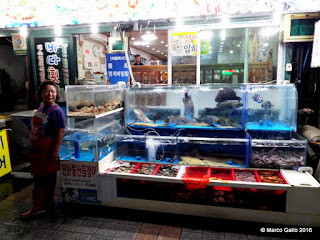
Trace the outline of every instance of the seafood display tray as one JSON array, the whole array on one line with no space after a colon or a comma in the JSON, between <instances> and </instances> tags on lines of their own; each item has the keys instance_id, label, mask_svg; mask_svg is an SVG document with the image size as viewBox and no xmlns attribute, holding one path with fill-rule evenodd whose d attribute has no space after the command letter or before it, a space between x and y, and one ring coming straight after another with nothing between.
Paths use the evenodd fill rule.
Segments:
<instances>
[{"instance_id":1,"label":"seafood display tray","mask_svg":"<svg viewBox=\"0 0 320 240\"><path fill-rule=\"evenodd\" d=\"M151 175L160 177L158 173L161 171L161 167L170 167L173 165L162 164L144 163L140 163L130 162L129 164L134 166L130 172L118 172L116 173L127 174L132 174L139 175L137 174L144 175ZM104 173L107 174L113 172L115 172L116 169L123 168L124 165L123 165L119 164L121 165L112 166ZM150 172L140 173L141 169L146 167L147 166L151 167L152 171ZM180 166L175 165L177 166L177 170L174 176L170 176L173 177L177 177L178 174L180 170ZM169 176L165 176L163 177L167 177ZM128 164L127 165L128 167ZM152 166L153 165L155 166Z\"/></svg>"},{"instance_id":2,"label":"seafood display tray","mask_svg":"<svg viewBox=\"0 0 320 240\"><path fill-rule=\"evenodd\" d=\"M80 118L84 119L93 118L97 119L105 116L114 114L115 113L119 112L123 110L123 107L119 108L106 112L96 115L91 114L85 115L79 115L81 114L77 115L69 114L66 116L69 118Z\"/></svg>"},{"instance_id":3,"label":"seafood display tray","mask_svg":"<svg viewBox=\"0 0 320 240\"><path fill-rule=\"evenodd\" d=\"M255 192L259 189L267 192L270 190L275 193L280 195L290 186L280 171L273 170L243 169L231 168L233 169L223 168L197 167L190 167L174 165L169 166L177 166L178 170L175 177L161 176L157 175L161 166L167 165L165 164L156 164L156 168L149 174L141 174L137 173L137 169L141 168L142 163L137 164L133 162L129 162L135 166L127 173L121 172L115 172L114 170L122 166L118 165L116 160L103 174L105 175L110 174L117 176L120 178L135 179L159 182L167 182L182 183L186 182L194 184L205 184L213 187L214 190L229 191L233 190ZM254 182L242 181L237 181L235 175L238 173L248 173L248 172L253 174L254 178Z\"/></svg>"}]
</instances>

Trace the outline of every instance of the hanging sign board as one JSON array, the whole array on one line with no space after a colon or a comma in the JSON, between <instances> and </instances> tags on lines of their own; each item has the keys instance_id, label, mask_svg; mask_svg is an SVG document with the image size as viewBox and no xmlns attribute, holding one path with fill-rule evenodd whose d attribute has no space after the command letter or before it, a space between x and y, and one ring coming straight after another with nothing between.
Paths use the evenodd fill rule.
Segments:
<instances>
[{"instance_id":1,"label":"hanging sign board","mask_svg":"<svg viewBox=\"0 0 320 240\"><path fill-rule=\"evenodd\" d=\"M4 176L5 175L10 172L11 172L12 169L11 168L10 158L8 144L7 139L7 135L6 130L2 130L0 133L0 177Z\"/></svg>"},{"instance_id":2,"label":"hanging sign board","mask_svg":"<svg viewBox=\"0 0 320 240\"><path fill-rule=\"evenodd\" d=\"M320 67L320 21L319 21L315 23L315 27L314 36L313 46L311 62L311 68L313 68Z\"/></svg>"},{"instance_id":3,"label":"hanging sign board","mask_svg":"<svg viewBox=\"0 0 320 240\"><path fill-rule=\"evenodd\" d=\"M58 84L61 88L62 87L69 84L70 75L69 71L70 67L68 59L69 53L69 40L66 38L60 38L61 42L57 43L55 38L36 38L35 41L35 45L37 65L37 76L41 83L46 80L51 80Z\"/></svg>"},{"instance_id":4,"label":"hanging sign board","mask_svg":"<svg viewBox=\"0 0 320 240\"><path fill-rule=\"evenodd\" d=\"M61 186L62 190L62 198L67 202L87 203L94 204L100 204L100 202L97 198L97 180L98 164L95 162L89 162L79 161L73 162L69 161L60 161Z\"/></svg>"},{"instance_id":5,"label":"hanging sign board","mask_svg":"<svg viewBox=\"0 0 320 240\"><path fill-rule=\"evenodd\" d=\"M128 67L124 53L108 53L107 56L107 72L110 83L111 84L116 84L121 81L127 83L129 79L129 72Z\"/></svg>"},{"instance_id":6,"label":"hanging sign board","mask_svg":"<svg viewBox=\"0 0 320 240\"><path fill-rule=\"evenodd\" d=\"M172 34L172 55L175 56L194 56L196 55L197 43L197 32L177 32Z\"/></svg>"},{"instance_id":7,"label":"hanging sign board","mask_svg":"<svg viewBox=\"0 0 320 240\"><path fill-rule=\"evenodd\" d=\"M26 38L23 37L19 34L11 34L12 36L12 42L13 48L15 55L26 55L27 53L27 49Z\"/></svg>"}]
</instances>

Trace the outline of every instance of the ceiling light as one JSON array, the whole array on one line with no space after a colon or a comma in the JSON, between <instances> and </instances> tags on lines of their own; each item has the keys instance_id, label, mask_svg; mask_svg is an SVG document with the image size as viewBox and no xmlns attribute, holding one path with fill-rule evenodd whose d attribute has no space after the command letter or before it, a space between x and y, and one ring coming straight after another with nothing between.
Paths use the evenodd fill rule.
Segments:
<instances>
[{"instance_id":1,"label":"ceiling light","mask_svg":"<svg viewBox=\"0 0 320 240\"><path fill-rule=\"evenodd\" d=\"M149 48L151 46L148 45L145 47Z\"/></svg>"},{"instance_id":2,"label":"ceiling light","mask_svg":"<svg viewBox=\"0 0 320 240\"><path fill-rule=\"evenodd\" d=\"M181 27L185 24L184 23L182 18L178 18L176 22L176 27Z\"/></svg>"},{"instance_id":3,"label":"ceiling light","mask_svg":"<svg viewBox=\"0 0 320 240\"><path fill-rule=\"evenodd\" d=\"M160 52L158 49L157 52Z\"/></svg>"},{"instance_id":4,"label":"ceiling light","mask_svg":"<svg viewBox=\"0 0 320 240\"><path fill-rule=\"evenodd\" d=\"M147 33L141 36L144 40L148 41L152 41L158 39L158 37L153 33L149 33L151 32Z\"/></svg>"},{"instance_id":5,"label":"ceiling light","mask_svg":"<svg viewBox=\"0 0 320 240\"><path fill-rule=\"evenodd\" d=\"M166 54L165 56L167 56Z\"/></svg>"},{"instance_id":6,"label":"ceiling light","mask_svg":"<svg viewBox=\"0 0 320 240\"><path fill-rule=\"evenodd\" d=\"M56 37L55 40L56 45L58 46L62 45L63 41L62 38Z\"/></svg>"},{"instance_id":7,"label":"ceiling light","mask_svg":"<svg viewBox=\"0 0 320 240\"><path fill-rule=\"evenodd\" d=\"M221 33L221 40L224 41L226 37L226 30L222 30Z\"/></svg>"},{"instance_id":8,"label":"ceiling light","mask_svg":"<svg viewBox=\"0 0 320 240\"><path fill-rule=\"evenodd\" d=\"M152 48L152 50L155 50L155 48Z\"/></svg>"},{"instance_id":9,"label":"ceiling light","mask_svg":"<svg viewBox=\"0 0 320 240\"><path fill-rule=\"evenodd\" d=\"M159 42L162 43L164 43L164 41Z\"/></svg>"},{"instance_id":10,"label":"ceiling light","mask_svg":"<svg viewBox=\"0 0 320 240\"><path fill-rule=\"evenodd\" d=\"M91 33L95 34L98 33L98 24L94 23L92 24L91 25Z\"/></svg>"},{"instance_id":11,"label":"ceiling light","mask_svg":"<svg viewBox=\"0 0 320 240\"><path fill-rule=\"evenodd\" d=\"M167 43L165 46L168 47Z\"/></svg>"},{"instance_id":12,"label":"ceiling light","mask_svg":"<svg viewBox=\"0 0 320 240\"><path fill-rule=\"evenodd\" d=\"M21 28L20 26L20 35L25 38L26 36L27 38L28 33L26 24L25 26L24 24Z\"/></svg>"},{"instance_id":13,"label":"ceiling light","mask_svg":"<svg viewBox=\"0 0 320 240\"><path fill-rule=\"evenodd\" d=\"M233 53L233 50L230 50L230 53Z\"/></svg>"},{"instance_id":14,"label":"ceiling light","mask_svg":"<svg viewBox=\"0 0 320 240\"><path fill-rule=\"evenodd\" d=\"M62 32L61 25L57 24L56 26L55 24L55 35L57 36L61 36Z\"/></svg>"},{"instance_id":15,"label":"ceiling light","mask_svg":"<svg viewBox=\"0 0 320 240\"><path fill-rule=\"evenodd\" d=\"M200 39L211 39L213 35L213 32L210 30L201 30L198 35Z\"/></svg>"},{"instance_id":16,"label":"ceiling light","mask_svg":"<svg viewBox=\"0 0 320 240\"><path fill-rule=\"evenodd\" d=\"M229 23L230 19L229 15L228 14L224 14L222 17L222 20L221 21L223 25L225 25Z\"/></svg>"},{"instance_id":17,"label":"ceiling light","mask_svg":"<svg viewBox=\"0 0 320 240\"><path fill-rule=\"evenodd\" d=\"M236 46L240 47L242 45L239 44Z\"/></svg>"},{"instance_id":18,"label":"ceiling light","mask_svg":"<svg viewBox=\"0 0 320 240\"><path fill-rule=\"evenodd\" d=\"M165 53L160 53L163 55Z\"/></svg>"},{"instance_id":19,"label":"ceiling light","mask_svg":"<svg viewBox=\"0 0 320 240\"><path fill-rule=\"evenodd\" d=\"M134 36L133 38L132 36L131 40L135 40Z\"/></svg>"}]
</instances>

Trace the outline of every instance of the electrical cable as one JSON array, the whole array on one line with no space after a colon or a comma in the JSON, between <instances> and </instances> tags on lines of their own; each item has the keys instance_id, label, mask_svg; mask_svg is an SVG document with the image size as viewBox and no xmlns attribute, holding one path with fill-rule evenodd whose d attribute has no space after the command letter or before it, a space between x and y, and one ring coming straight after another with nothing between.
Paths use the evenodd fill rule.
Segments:
<instances>
[{"instance_id":1,"label":"electrical cable","mask_svg":"<svg viewBox=\"0 0 320 240\"><path fill-rule=\"evenodd\" d=\"M28 62L28 57L26 54L26 63L27 79L27 91L26 104L25 108L27 111L28 107L28 101L29 97L30 85L29 73Z\"/></svg>"}]
</instances>

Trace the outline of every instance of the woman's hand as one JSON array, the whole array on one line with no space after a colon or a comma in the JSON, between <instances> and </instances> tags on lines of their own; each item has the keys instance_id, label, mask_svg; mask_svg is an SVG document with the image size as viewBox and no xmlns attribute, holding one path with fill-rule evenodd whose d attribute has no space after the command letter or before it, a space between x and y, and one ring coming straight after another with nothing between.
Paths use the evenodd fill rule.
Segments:
<instances>
[{"instance_id":1,"label":"woman's hand","mask_svg":"<svg viewBox=\"0 0 320 240\"><path fill-rule=\"evenodd\" d=\"M54 151L51 155L51 160L55 161L59 161L60 160L59 153L58 151Z\"/></svg>"}]
</instances>

